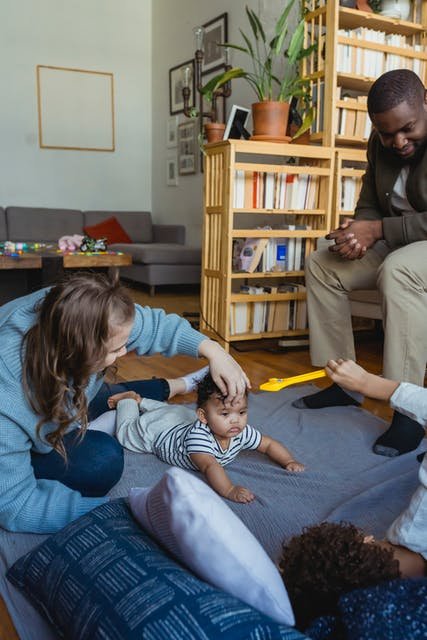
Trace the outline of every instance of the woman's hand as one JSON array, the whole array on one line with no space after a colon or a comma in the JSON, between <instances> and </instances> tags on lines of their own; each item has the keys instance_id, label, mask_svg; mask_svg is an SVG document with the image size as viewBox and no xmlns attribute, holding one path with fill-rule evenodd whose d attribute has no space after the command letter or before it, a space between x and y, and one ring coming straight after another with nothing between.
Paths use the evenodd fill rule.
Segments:
<instances>
[{"instance_id":1,"label":"woman's hand","mask_svg":"<svg viewBox=\"0 0 427 640\"><path fill-rule=\"evenodd\" d=\"M244 395L247 388L251 387L248 377L238 363L217 343L211 340L205 340L199 346L199 355L206 357L209 362L210 372L213 379L222 393L232 402L237 397Z\"/></svg>"}]
</instances>

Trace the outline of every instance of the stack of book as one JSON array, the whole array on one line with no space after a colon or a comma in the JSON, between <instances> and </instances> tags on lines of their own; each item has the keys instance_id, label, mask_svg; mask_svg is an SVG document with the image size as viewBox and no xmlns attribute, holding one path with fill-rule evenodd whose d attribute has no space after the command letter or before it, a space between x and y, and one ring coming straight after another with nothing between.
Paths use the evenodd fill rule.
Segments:
<instances>
[{"instance_id":1,"label":"stack of book","mask_svg":"<svg viewBox=\"0 0 427 640\"><path fill-rule=\"evenodd\" d=\"M291 330L305 330L307 326L307 311L306 300L289 299L269 301L238 302L232 303L230 317L230 335L238 334L276 332ZM306 291L305 286L299 283L290 283L277 286L242 285L239 292L250 295L290 293L301 293Z\"/></svg>"},{"instance_id":2,"label":"stack of book","mask_svg":"<svg viewBox=\"0 0 427 640\"><path fill-rule=\"evenodd\" d=\"M318 205L319 176L301 173L297 174L282 172L265 172L236 170L234 184L234 209L259 209L307 210L316 209Z\"/></svg>"}]
</instances>

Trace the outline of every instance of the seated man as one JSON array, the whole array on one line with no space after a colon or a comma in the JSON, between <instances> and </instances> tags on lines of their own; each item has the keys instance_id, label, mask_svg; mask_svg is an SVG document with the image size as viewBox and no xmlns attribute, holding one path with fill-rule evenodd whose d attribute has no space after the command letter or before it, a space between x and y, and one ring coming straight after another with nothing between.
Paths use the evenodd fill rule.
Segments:
<instances>
[{"instance_id":1,"label":"seated man","mask_svg":"<svg viewBox=\"0 0 427 640\"><path fill-rule=\"evenodd\" d=\"M384 74L373 83L368 96L368 111L374 127L368 146L368 164L354 218L346 220L326 237L336 242L326 250L319 250L310 255L306 268L306 277L312 365L323 366L328 359L340 357L355 359L349 295L352 290L378 288L381 294L384 329L384 375L388 378L423 385L427 356L427 330L425 320L427 316L427 179L427 101L425 88L417 75L410 70L394 70ZM393 457L417 448L424 435L423 427L412 418L395 410L390 428L375 442L374 453ZM318 408L335 405L356 404L362 400L360 396L346 393L336 384L315 394L295 401L297 408Z\"/></svg>"}]
</instances>

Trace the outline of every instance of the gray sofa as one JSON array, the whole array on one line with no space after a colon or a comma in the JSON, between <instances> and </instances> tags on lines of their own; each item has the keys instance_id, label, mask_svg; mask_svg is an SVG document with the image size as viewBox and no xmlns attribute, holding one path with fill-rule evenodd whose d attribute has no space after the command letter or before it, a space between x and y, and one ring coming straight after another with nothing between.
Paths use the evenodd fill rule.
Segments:
<instances>
[{"instance_id":1,"label":"gray sofa","mask_svg":"<svg viewBox=\"0 0 427 640\"><path fill-rule=\"evenodd\" d=\"M151 213L147 211L83 211L72 209L64 209L9 206L0 210L0 241L57 242L61 235L83 234L83 227L97 224L113 216L117 219L132 240L132 243L114 244L109 245L109 249L132 254L133 262L132 266L121 268L121 277L150 286L150 293L154 295L155 287L159 285L190 284L200 284L201 249L190 247L185 244L185 227L181 225L160 225L152 223Z\"/></svg>"}]
</instances>

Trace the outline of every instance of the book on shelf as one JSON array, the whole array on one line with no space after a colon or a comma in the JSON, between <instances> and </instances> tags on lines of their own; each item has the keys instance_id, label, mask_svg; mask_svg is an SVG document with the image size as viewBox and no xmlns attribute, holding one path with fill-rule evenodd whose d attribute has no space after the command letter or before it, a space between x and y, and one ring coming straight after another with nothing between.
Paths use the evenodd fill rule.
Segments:
<instances>
[{"instance_id":1,"label":"book on shelf","mask_svg":"<svg viewBox=\"0 0 427 640\"><path fill-rule=\"evenodd\" d=\"M249 311L249 307L247 303L241 302L235 302L231 303L230 322L230 334L233 335L242 333L243 334L249 332L249 324L250 320Z\"/></svg>"}]
</instances>

